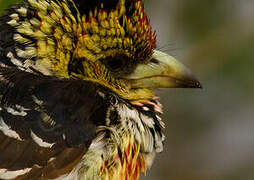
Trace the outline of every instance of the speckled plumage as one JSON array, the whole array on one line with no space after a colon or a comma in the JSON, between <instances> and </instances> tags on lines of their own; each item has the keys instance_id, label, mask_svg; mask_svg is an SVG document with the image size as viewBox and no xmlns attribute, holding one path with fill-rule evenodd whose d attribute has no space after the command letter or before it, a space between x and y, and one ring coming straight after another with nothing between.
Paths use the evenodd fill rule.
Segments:
<instances>
[{"instance_id":1,"label":"speckled plumage","mask_svg":"<svg viewBox=\"0 0 254 180\"><path fill-rule=\"evenodd\" d=\"M0 179L80 179L87 180L94 179L113 180L138 179L141 173L146 171L152 164L155 154L162 151L164 138L163 130L165 125L161 119L162 107L152 89L159 87L200 87L199 83L184 66L171 57L161 52L155 50L156 44L155 35L152 31L141 0L26 0L22 3L10 7L0 19L0 161Z\"/></svg>"}]
</instances>

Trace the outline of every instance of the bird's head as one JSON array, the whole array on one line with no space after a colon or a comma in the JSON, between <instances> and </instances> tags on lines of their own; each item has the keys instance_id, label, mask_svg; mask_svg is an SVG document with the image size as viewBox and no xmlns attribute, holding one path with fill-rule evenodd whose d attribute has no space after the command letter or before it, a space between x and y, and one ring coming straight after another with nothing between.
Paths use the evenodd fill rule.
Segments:
<instances>
[{"instance_id":1,"label":"bird's head","mask_svg":"<svg viewBox=\"0 0 254 180\"><path fill-rule=\"evenodd\" d=\"M153 94L153 89L160 87L200 87L200 83L196 79L183 65L172 57L166 54L156 50L156 39L155 34L151 29L148 19L144 11L142 0L60 0L62 1L52 0L47 1L39 0L27 0L24 6L19 7L11 16L11 20L8 23L16 29L13 37L17 46L16 50L17 54L20 58L24 58L24 66L28 67L32 64L35 69L46 75L52 75L67 78L76 78L97 83L110 89L124 98L133 101L152 98ZM18 48L21 46L25 48Z\"/></svg>"}]
</instances>

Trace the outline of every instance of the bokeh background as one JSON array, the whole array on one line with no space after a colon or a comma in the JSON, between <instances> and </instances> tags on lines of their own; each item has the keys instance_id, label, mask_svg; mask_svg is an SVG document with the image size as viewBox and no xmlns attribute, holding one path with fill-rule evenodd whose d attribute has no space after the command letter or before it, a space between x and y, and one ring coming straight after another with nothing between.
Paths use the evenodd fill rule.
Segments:
<instances>
[{"instance_id":1,"label":"bokeh background","mask_svg":"<svg viewBox=\"0 0 254 180\"><path fill-rule=\"evenodd\" d=\"M153 28L157 33L157 48L174 56L188 66L201 81L204 88L200 90L190 89L183 89L157 90L165 107L163 118L167 125L166 134L165 151L157 156L152 168L143 179L150 180L254 180L254 79L254 19L254 0L145 0L145 7ZM7 4L18 2L14 0L0 0L0 14Z\"/></svg>"}]
</instances>

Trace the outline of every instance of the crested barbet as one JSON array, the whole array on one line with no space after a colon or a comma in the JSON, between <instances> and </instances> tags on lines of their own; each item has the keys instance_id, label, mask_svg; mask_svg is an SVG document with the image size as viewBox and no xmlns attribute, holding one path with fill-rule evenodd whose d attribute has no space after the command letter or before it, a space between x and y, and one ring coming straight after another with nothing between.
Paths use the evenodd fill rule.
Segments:
<instances>
[{"instance_id":1,"label":"crested barbet","mask_svg":"<svg viewBox=\"0 0 254 180\"><path fill-rule=\"evenodd\" d=\"M155 155L163 150L164 135L163 130L165 126L160 116L162 112L162 107L154 93L154 88L169 88L173 87L198 88L202 86L188 69L172 57L156 49L156 36L150 26L149 21L145 13L142 0L25 0L21 4L10 6L0 18L0 179L37 180L55 179L62 180L135 180L151 166Z\"/></svg>"}]
</instances>

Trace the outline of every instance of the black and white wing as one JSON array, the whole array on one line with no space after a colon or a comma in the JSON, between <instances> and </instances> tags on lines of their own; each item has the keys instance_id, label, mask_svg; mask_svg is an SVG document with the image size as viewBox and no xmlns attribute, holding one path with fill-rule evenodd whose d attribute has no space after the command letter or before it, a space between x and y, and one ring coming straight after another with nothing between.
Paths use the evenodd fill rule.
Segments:
<instances>
[{"instance_id":1,"label":"black and white wing","mask_svg":"<svg viewBox=\"0 0 254 180\"><path fill-rule=\"evenodd\" d=\"M38 74L37 75L22 71L16 68L0 67L0 164L0 179L39 179L40 176L44 179L53 179L70 172L75 167L87 150L92 140L95 136L95 132L96 126L103 124L107 107L107 104L101 95L103 89L94 84L77 80L60 80Z\"/></svg>"}]
</instances>

